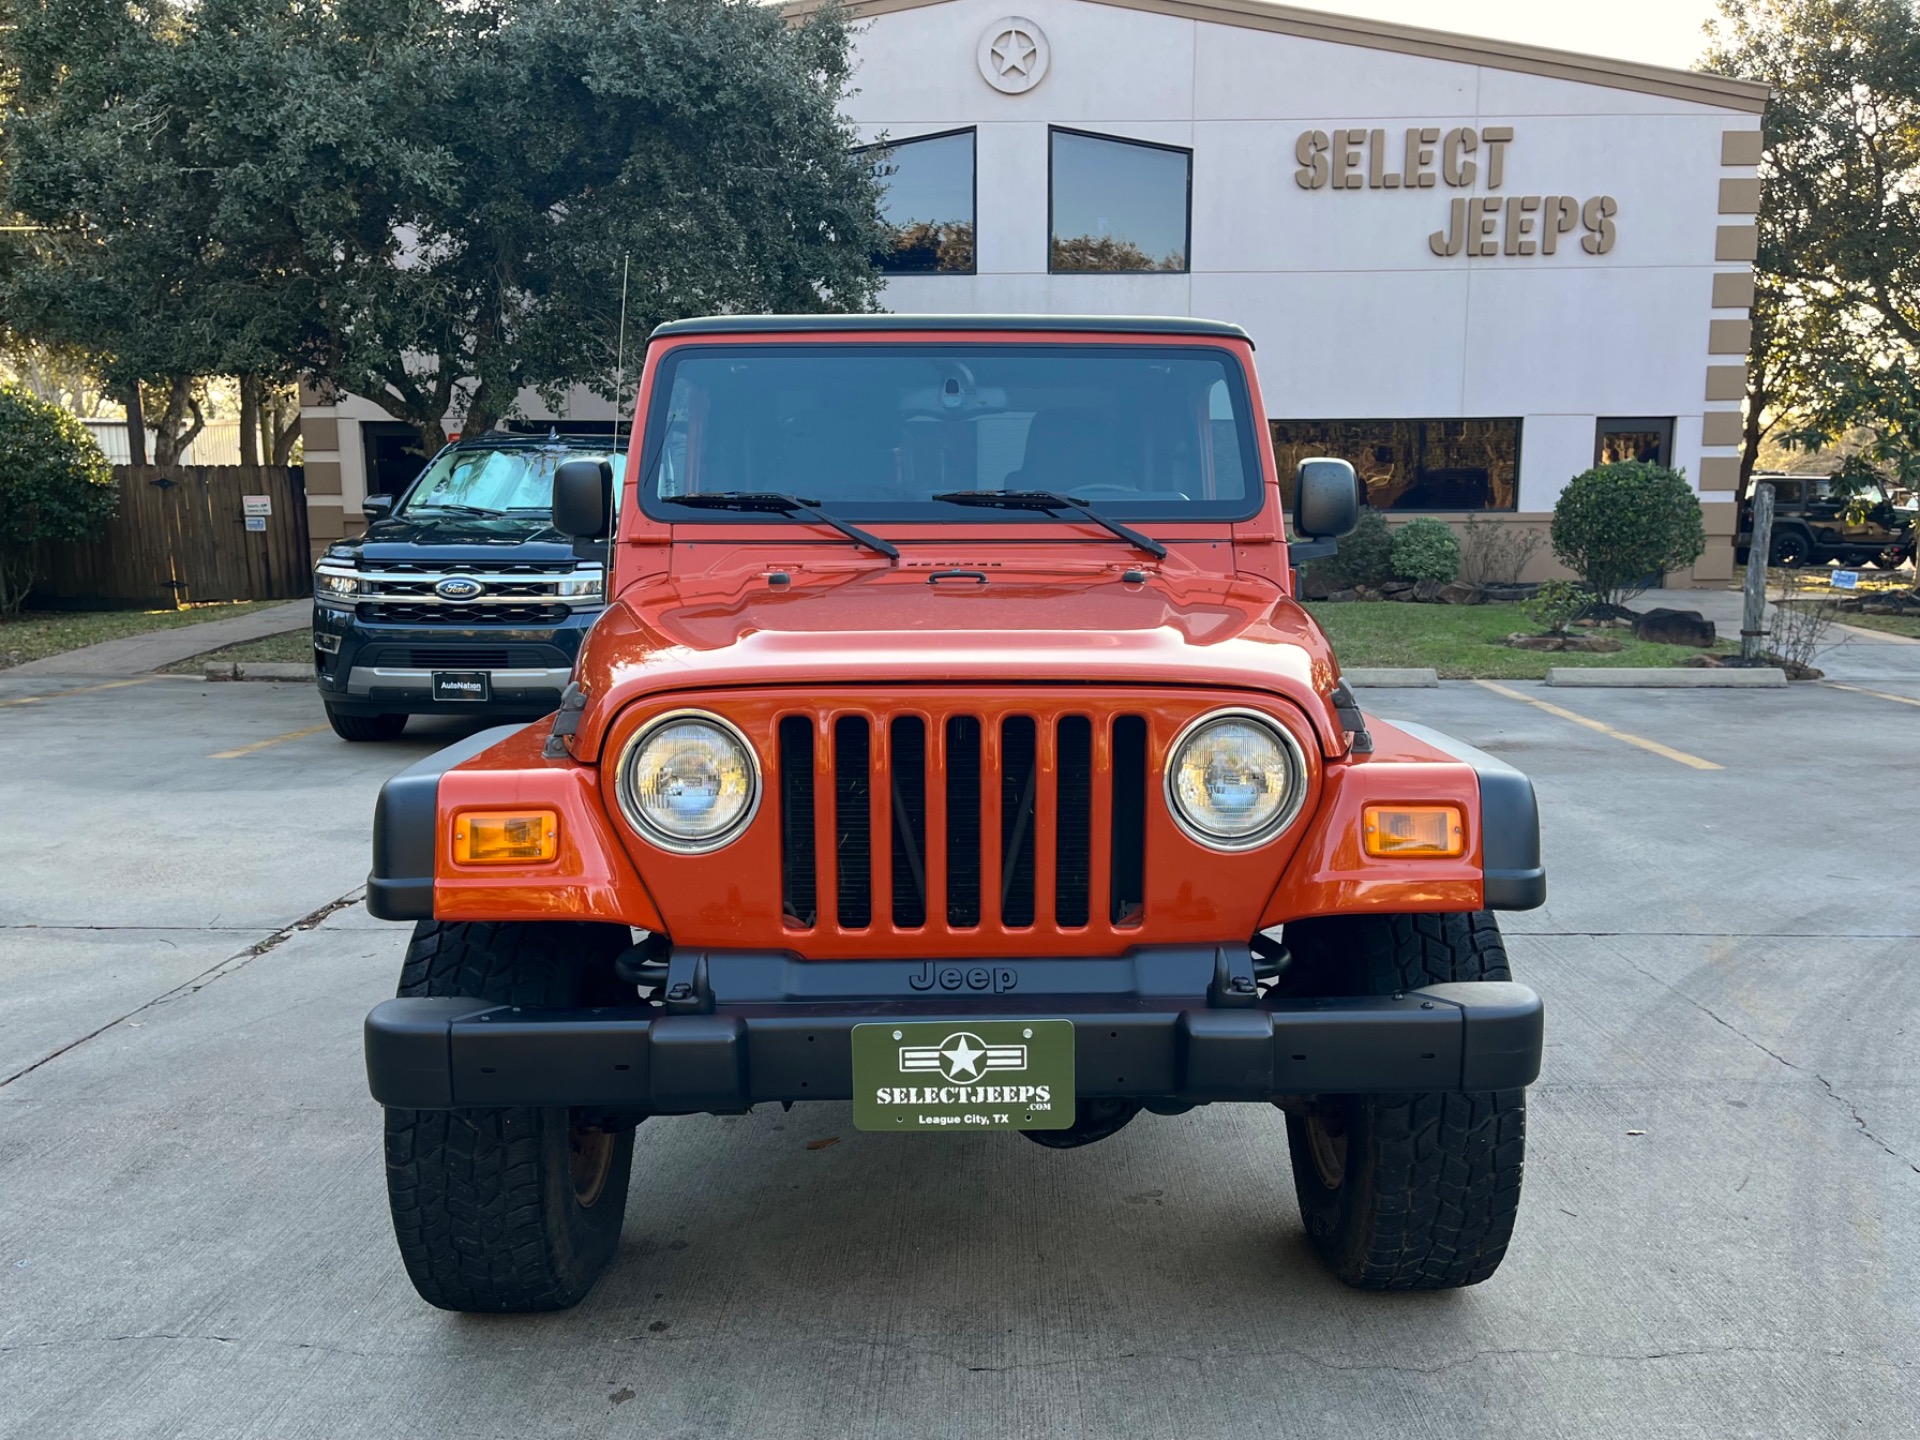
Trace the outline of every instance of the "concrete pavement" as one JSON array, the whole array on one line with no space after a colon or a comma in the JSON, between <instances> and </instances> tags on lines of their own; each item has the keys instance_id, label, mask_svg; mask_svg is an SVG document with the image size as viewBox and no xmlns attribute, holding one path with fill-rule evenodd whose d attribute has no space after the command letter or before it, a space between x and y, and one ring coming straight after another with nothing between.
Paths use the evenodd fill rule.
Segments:
<instances>
[{"instance_id":1,"label":"concrete pavement","mask_svg":"<svg viewBox=\"0 0 1920 1440\"><path fill-rule=\"evenodd\" d=\"M302 599L224 619L153 631L81 648L5 669L0 674L11 678L68 677L113 678L142 675L210 651L307 627L311 623L312 601Z\"/></svg>"},{"instance_id":2,"label":"concrete pavement","mask_svg":"<svg viewBox=\"0 0 1920 1440\"><path fill-rule=\"evenodd\" d=\"M168 679L109 689L75 686L0 713L0 1336L0 1437L318 1437L624 1435L759 1437L1461 1437L1916 1436L1920 1427L1920 988L1912 983L1920 924L1906 808L1888 796L1912 767L1910 707L1817 685L1761 693L1553 692L1521 681L1368 694L1370 710L1437 725L1532 772L1544 803L1550 904L1505 920L1516 969L1549 1003L1548 1067L1532 1095L1527 1195L1508 1264L1484 1287L1440 1296L1361 1296L1326 1279L1299 1233L1279 1114L1235 1106L1138 1121L1105 1144L1054 1153L1009 1137L865 1136L841 1104L648 1122L640 1132L627 1230L616 1267L578 1310L550 1317L452 1317L419 1303L401 1273L385 1217L377 1114L359 1072L359 1021L393 987L405 934L350 904L366 868L368 819L378 780L458 732L442 726L390 746L348 746L327 733L310 690ZM1637 736L1718 768L1698 768L1630 743ZM1585 716L1597 730L1529 704L1536 696ZM29 691L7 672L0 703Z\"/></svg>"}]
</instances>

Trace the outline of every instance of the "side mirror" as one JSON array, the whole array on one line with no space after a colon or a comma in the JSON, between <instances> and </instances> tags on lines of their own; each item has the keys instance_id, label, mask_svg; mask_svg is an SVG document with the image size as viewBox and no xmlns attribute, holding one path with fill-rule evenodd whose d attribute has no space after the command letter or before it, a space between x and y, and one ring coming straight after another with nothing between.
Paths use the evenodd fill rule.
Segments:
<instances>
[{"instance_id":1,"label":"side mirror","mask_svg":"<svg viewBox=\"0 0 1920 1440\"><path fill-rule=\"evenodd\" d=\"M560 464L555 471L552 511L554 527L578 540L595 540L606 537L611 509L612 467L603 460L572 460Z\"/></svg>"},{"instance_id":2,"label":"side mirror","mask_svg":"<svg viewBox=\"0 0 1920 1440\"><path fill-rule=\"evenodd\" d=\"M1350 534L1357 524L1361 506L1361 493L1358 478L1352 464L1328 457L1303 460L1297 468L1294 528L1297 534L1306 539L1333 540Z\"/></svg>"},{"instance_id":3,"label":"side mirror","mask_svg":"<svg viewBox=\"0 0 1920 1440\"><path fill-rule=\"evenodd\" d=\"M373 521L386 517L393 511L394 497L387 494L369 494L363 500L361 509L366 520Z\"/></svg>"}]
</instances>

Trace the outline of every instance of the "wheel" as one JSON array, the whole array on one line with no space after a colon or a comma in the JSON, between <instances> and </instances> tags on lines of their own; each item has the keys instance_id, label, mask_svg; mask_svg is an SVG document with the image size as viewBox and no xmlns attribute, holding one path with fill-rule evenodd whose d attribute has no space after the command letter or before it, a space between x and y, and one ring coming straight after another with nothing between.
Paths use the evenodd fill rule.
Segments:
<instances>
[{"instance_id":1,"label":"wheel","mask_svg":"<svg viewBox=\"0 0 1920 1440\"><path fill-rule=\"evenodd\" d=\"M1884 571L1891 571L1898 570L1908 557L1905 549L1890 549L1879 554L1873 561L1876 567Z\"/></svg>"},{"instance_id":2,"label":"wheel","mask_svg":"<svg viewBox=\"0 0 1920 1440\"><path fill-rule=\"evenodd\" d=\"M1337 1277L1352 1287L1373 1290L1439 1290L1478 1284L1493 1275L1507 1250L1521 1192L1525 1128L1524 1090L1317 1097L1306 1113L1287 1115L1289 1146L1299 1208L1311 1245ZM1389 994L1431 983L1510 979L1506 954L1493 916L1482 913L1356 916L1293 922L1284 933L1294 959L1282 978L1284 992L1298 995Z\"/></svg>"},{"instance_id":3,"label":"wheel","mask_svg":"<svg viewBox=\"0 0 1920 1440\"><path fill-rule=\"evenodd\" d=\"M583 1298L615 1256L626 1204L633 1148L633 1128L611 1129L601 1117L559 1108L512 1107L453 1111L386 1110L386 1177L395 1235L408 1275L422 1298L444 1310L486 1312L550 1311L570 1307ZM626 927L570 922L496 924L420 922L407 952L399 995L472 997L533 1006L634 1004L634 990L618 985L612 960L632 943Z\"/></svg>"},{"instance_id":4,"label":"wheel","mask_svg":"<svg viewBox=\"0 0 1920 1440\"><path fill-rule=\"evenodd\" d=\"M399 738L407 723L408 717L404 714L380 714L366 715L343 712L327 705L326 712L329 723L336 734L345 740L353 742L384 741Z\"/></svg>"},{"instance_id":5,"label":"wheel","mask_svg":"<svg viewBox=\"0 0 1920 1440\"><path fill-rule=\"evenodd\" d=\"M1808 562L1812 550L1806 537L1799 532L1789 531L1774 537L1770 551L1770 559L1772 564L1789 569L1798 568Z\"/></svg>"}]
</instances>

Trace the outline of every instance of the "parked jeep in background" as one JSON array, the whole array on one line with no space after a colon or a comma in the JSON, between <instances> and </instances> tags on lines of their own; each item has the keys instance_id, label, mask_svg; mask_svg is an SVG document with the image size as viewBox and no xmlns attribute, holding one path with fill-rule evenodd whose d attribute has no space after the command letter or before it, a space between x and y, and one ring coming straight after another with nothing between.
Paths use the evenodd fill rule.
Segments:
<instances>
[{"instance_id":1,"label":"parked jeep in background","mask_svg":"<svg viewBox=\"0 0 1920 1440\"><path fill-rule=\"evenodd\" d=\"M369 525L364 535L332 544L315 569L314 637L316 681L333 730L353 742L395 738L413 714L454 712L535 718L556 709L583 637L606 604L603 565L576 557L573 540L552 528L553 478L558 466L571 458L623 469L625 439L492 432L447 445L397 500L378 495L365 502Z\"/></svg>"},{"instance_id":2,"label":"parked jeep in background","mask_svg":"<svg viewBox=\"0 0 1920 1440\"><path fill-rule=\"evenodd\" d=\"M1769 562L1787 568L1838 562L1844 566L1871 564L1889 571L1914 558L1914 530L1912 514L1903 512L1877 486L1855 491L1826 477L1759 473L1752 476L1754 485L1765 483L1773 487L1775 504ZM1737 562L1746 565L1751 547L1752 498L1742 505L1736 547Z\"/></svg>"},{"instance_id":3,"label":"parked jeep in background","mask_svg":"<svg viewBox=\"0 0 1920 1440\"><path fill-rule=\"evenodd\" d=\"M739 1114L758 1104L848 1099L860 1131L1013 1132L1054 1148L1100 1141L1136 1117L1234 1101L1284 1111L1297 1199L1311 1245L1344 1282L1372 1289L1439 1289L1486 1280L1506 1252L1522 1183L1525 1100L1543 1053L1541 1001L1512 978L1493 911L1537 907L1546 894L1532 785L1509 765L1428 729L1363 714L1323 634L1294 598L1292 562L1354 526L1359 485L1344 461L1308 459L1297 470L1292 558L1249 340L1236 326L1186 319L861 316L712 318L662 326L649 347L625 479L597 460L562 464L555 479L555 524L586 545L611 539L610 607L585 640L565 701L550 722L485 730L389 780L376 810L369 910L414 925L398 988L365 1022L369 1087L386 1109L386 1172L399 1250L421 1296L451 1310L539 1311L577 1302L615 1255L634 1163L635 1127L651 1115Z\"/></svg>"}]
</instances>

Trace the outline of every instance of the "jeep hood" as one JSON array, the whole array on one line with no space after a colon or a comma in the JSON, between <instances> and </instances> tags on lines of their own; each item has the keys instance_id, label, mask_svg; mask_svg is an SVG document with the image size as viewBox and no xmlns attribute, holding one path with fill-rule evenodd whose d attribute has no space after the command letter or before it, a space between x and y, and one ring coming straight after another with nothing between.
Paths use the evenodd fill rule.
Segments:
<instances>
[{"instance_id":1,"label":"jeep hood","mask_svg":"<svg viewBox=\"0 0 1920 1440\"><path fill-rule=\"evenodd\" d=\"M615 713L628 704L657 693L713 688L1009 684L1225 687L1285 696L1305 712L1330 756L1345 753L1345 741L1330 697L1338 668L1320 630L1272 581L1189 570L1174 557L1153 572L1121 566L1085 571L957 570L923 563L824 572L793 570L778 584L766 573L661 577L629 587L593 627L576 671L589 699L572 751L580 759L593 758Z\"/></svg>"}]
</instances>

